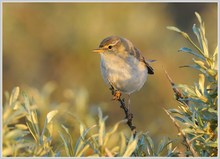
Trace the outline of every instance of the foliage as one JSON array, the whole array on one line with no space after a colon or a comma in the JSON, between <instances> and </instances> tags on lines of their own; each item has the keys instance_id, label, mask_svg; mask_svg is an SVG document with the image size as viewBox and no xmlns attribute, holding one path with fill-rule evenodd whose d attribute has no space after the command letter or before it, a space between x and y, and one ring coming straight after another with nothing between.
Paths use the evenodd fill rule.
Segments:
<instances>
[{"instance_id":1,"label":"foliage","mask_svg":"<svg viewBox=\"0 0 220 159\"><path fill-rule=\"evenodd\" d=\"M187 149L185 152L185 156L217 156L218 145L217 141L218 129L218 112L217 108L218 94L218 79L217 60L218 48L217 46L213 54L210 54L208 47L208 42L205 35L205 26L203 21L199 14L195 13L197 18L199 22L199 27L195 23L192 29L198 40L199 46L196 45L192 40L188 34L175 27L168 27L168 29L172 30L179 33L193 45L193 49L188 48L184 47L178 50L179 52L183 52L191 54L196 58L193 58L193 64L184 66L181 67L187 67L198 70L199 74L198 81L194 83L194 86L190 86L183 84L174 84L171 80L177 101L179 102L178 109L169 109L167 112L176 125L180 133L184 138ZM177 124L180 123L181 125Z\"/></svg>"},{"instance_id":2,"label":"foliage","mask_svg":"<svg viewBox=\"0 0 220 159\"><path fill-rule=\"evenodd\" d=\"M92 157L111 156L121 156L125 157L132 156L158 156L167 153L167 156L175 156L179 153L172 148L172 142L164 137L157 148L150 137L147 133L139 133L134 139L132 134L126 136L124 132L118 130L119 126L126 123L126 119L119 122L109 129L106 128L106 122L107 116L104 117L100 108L98 110L98 115L99 119L96 124L86 129L86 124L80 121L79 127L80 135L75 142L68 127L61 123L60 128L57 129L61 140L53 136L53 134L57 124L55 119L59 112L58 110L53 110L48 113L47 114L41 131L39 120L40 116L39 107L24 93L20 94L20 87L15 87L10 95L6 92L6 102L3 108L3 156L18 156L61 156L62 151L66 151L62 156L72 156L77 157L88 156ZM55 142L59 144L59 146L55 146Z\"/></svg>"},{"instance_id":3,"label":"foliage","mask_svg":"<svg viewBox=\"0 0 220 159\"><path fill-rule=\"evenodd\" d=\"M67 155L70 156L80 157L84 156L87 150L90 150L91 153L90 157L100 157L104 156L109 157L118 157L123 156L121 157L138 156L162 156L166 152L168 156L177 156L178 152L175 150L176 148L173 149L171 140L168 140L165 138L161 140L159 145L156 148L151 138L147 133L139 133L134 139L132 133L131 133L130 137L126 137L124 133L117 131L120 124L125 124L127 120L123 120L117 123L110 129L106 130L105 122L107 118L107 115L104 118L100 108L99 111L99 119L98 124L86 129L81 123L80 128L80 137L77 142L74 149L71 142L72 140L71 136L69 133L68 129L64 127L66 134L61 134L65 147ZM94 134L88 135L91 129L96 128L94 127L98 127L98 131ZM115 145L111 145L111 138L117 138L117 142Z\"/></svg>"},{"instance_id":4,"label":"foliage","mask_svg":"<svg viewBox=\"0 0 220 159\"><path fill-rule=\"evenodd\" d=\"M53 127L52 120L57 113L57 110L54 110L48 113L46 118L44 124L42 131L40 130L39 121L39 117L36 109L36 105L33 104L24 92L21 100L19 100L20 87L15 87L12 92L10 98L9 97L8 93L6 93L6 101L3 111L3 156L55 156L57 155L52 149L51 143L52 141L51 135L52 136ZM20 122L25 119L24 123Z\"/></svg>"}]
</instances>

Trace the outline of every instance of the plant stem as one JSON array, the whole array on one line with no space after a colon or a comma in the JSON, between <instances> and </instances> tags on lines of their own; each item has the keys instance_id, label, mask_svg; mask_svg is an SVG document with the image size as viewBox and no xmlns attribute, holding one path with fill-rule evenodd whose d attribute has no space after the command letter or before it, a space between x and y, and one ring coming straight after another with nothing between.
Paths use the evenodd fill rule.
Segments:
<instances>
[{"instance_id":1,"label":"plant stem","mask_svg":"<svg viewBox=\"0 0 220 159\"><path fill-rule=\"evenodd\" d=\"M176 121L171 115L165 108L163 108L164 110L173 122L178 130L178 132L182 135L184 140L186 144L187 149L189 149L192 154L193 157L198 157L198 156L197 152L196 152L191 144L191 143L187 137L184 131L182 131L181 127L179 125Z\"/></svg>"}]
</instances>

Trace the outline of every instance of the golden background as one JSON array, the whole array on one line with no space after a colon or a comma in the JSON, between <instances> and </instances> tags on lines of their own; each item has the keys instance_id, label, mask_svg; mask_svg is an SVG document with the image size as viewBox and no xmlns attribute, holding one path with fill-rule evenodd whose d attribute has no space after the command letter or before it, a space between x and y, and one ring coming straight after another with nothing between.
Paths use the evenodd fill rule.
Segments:
<instances>
[{"instance_id":1,"label":"golden background","mask_svg":"<svg viewBox=\"0 0 220 159\"><path fill-rule=\"evenodd\" d=\"M153 59L158 60L151 64L155 71L154 76L149 76L147 81L142 90L131 95L131 110L134 115L134 125L136 125L138 131L148 131L155 139L159 139L163 136L175 137L177 132L172 122L166 115L162 108L175 108L176 104L171 87L165 75L164 70L165 68L176 83L180 83L193 85L194 78L198 76L198 72L187 68L183 69L179 68L179 66L191 63L191 56L176 51L183 46L190 47L186 40L177 34L166 29L166 26L175 26L191 35L192 39L197 40L192 31L192 25L198 22L194 13L196 10L201 16L205 22L207 38L209 42L209 48L212 53L217 43L217 3L105 3L3 3L3 91L11 91L13 87L20 86L25 91L29 87L33 87L41 90L44 85L49 81L55 82L57 87L52 94L52 104L43 109L47 114L48 111L56 108L56 103L64 101L69 92L65 89L71 90L80 89L88 99L85 101L88 106L89 112L93 112L94 107L99 106L104 112L104 114L109 116L107 124L111 124L123 119L124 115L117 102L111 101L112 97L110 91L103 81L100 70L100 59L99 55L92 53L93 49L97 48L102 39L111 35L118 35L126 38L133 42L136 47L139 48L146 59ZM72 107L63 107L67 111L71 112ZM28 96L32 97L31 92Z\"/></svg>"}]
</instances>

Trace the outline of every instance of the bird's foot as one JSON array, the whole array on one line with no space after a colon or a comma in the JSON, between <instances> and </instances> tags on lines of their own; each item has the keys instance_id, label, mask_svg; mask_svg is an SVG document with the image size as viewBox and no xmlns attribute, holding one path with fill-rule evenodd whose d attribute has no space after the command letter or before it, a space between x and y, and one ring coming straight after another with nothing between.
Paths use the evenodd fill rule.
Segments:
<instances>
[{"instance_id":1,"label":"bird's foot","mask_svg":"<svg viewBox=\"0 0 220 159\"><path fill-rule=\"evenodd\" d=\"M115 92L114 90L113 99L114 100L119 100L121 96L121 92L117 90Z\"/></svg>"}]
</instances>

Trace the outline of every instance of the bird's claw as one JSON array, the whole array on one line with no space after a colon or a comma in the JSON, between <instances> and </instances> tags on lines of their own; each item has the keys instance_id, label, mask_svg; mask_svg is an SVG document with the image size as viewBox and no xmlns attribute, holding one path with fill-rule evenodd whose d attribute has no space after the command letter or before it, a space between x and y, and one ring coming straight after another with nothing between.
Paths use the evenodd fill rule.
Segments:
<instances>
[{"instance_id":1,"label":"bird's claw","mask_svg":"<svg viewBox=\"0 0 220 159\"><path fill-rule=\"evenodd\" d=\"M113 100L119 100L121 96L121 92L119 91L114 91L113 98Z\"/></svg>"}]
</instances>

